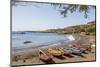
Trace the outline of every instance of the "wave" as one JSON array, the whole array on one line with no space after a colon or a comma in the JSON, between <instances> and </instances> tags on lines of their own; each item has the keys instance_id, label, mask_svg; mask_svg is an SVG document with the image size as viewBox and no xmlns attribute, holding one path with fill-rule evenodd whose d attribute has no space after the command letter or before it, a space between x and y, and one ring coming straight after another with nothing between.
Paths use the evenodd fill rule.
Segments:
<instances>
[{"instance_id":1,"label":"wave","mask_svg":"<svg viewBox=\"0 0 100 67\"><path fill-rule=\"evenodd\" d=\"M68 35L70 36L67 36L70 41L76 40L75 39L73 35Z\"/></svg>"}]
</instances>

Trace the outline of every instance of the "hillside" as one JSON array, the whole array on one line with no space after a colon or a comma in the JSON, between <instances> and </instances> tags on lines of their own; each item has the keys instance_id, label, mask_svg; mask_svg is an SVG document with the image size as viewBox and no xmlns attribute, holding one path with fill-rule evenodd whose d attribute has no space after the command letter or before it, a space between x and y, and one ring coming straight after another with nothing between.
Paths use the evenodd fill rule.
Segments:
<instances>
[{"instance_id":1,"label":"hillside","mask_svg":"<svg viewBox=\"0 0 100 67\"><path fill-rule=\"evenodd\" d=\"M96 27L96 22L94 21L90 21L92 22L87 22L87 24L78 25L72 26L67 27L58 29L49 29L45 31L48 32L53 32L66 34L79 33L85 32L84 33L87 35L91 35L89 34L94 35L95 35Z\"/></svg>"}]
</instances>

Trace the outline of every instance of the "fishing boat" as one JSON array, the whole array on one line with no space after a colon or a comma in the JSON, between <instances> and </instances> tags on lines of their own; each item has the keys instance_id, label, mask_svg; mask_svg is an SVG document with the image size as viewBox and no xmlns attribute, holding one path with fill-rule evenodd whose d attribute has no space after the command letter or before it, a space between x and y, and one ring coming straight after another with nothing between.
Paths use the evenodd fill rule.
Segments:
<instances>
[{"instance_id":1,"label":"fishing boat","mask_svg":"<svg viewBox=\"0 0 100 67\"><path fill-rule=\"evenodd\" d=\"M64 52L63 50L57 48L53 49L54 48L50 48L46 51L48 51L48 53L54 56L63 56Z\"/></svg>"},{"instance_id":2,"label":"fishing boat","mask_svg":"<svg viewBox=\"0 0 100 67\"><path fill-rule=\"evenodd\" d=\"M32 43L32 41L25 41L24 44Z\"/></svg>"},{"instance_id":3,"label":"fishing boat","mask_svg":"<svg viewBox=\"0 0 100 67\"><path fill-rule=\"evenodd\" d=\"M63 47L64 51L71 53L71 54L83 57L82 52L80 50L73 48L64 48Z\"/></svg>"},{"instance_id":4,"label":"fishing boat","mask_svg":"<svg viewBox=\"0 0 100 67\"><path fill-rule=\"evenodd\" d=\"M75 48L64 48L64 50L70 53L80 53L81 54L82 53L81 50L79 50Z\"/></svg>"},{"instance_id":5,"label":"fishing boat","mask_svg":"<svg viewBox=\"0 0 100 67\"><path fill-rule=\"evenodd\" d=\"M45 53L41 50L39 48L39 57L41 61L42 59L42 61L47 63L51 63L52 60L53 62L52 57Z\"/></svg>"},{"instance_id":6,"label":"fishing boat","mask_svg":"<svg viewBox=\"0 0 100 67\"><path fill-rule=\"evenodd\" d=\"M87 45L77 44L78 45L73 45L72 47L77 49L84 53L87 51L90 51L91 50L91 46Z\"/></svg>"},{"instance_id":7,"label":"fishing boat","mask_svg":"<svg viewBox=\"0 0 100 67\"><path fill-rule=\"evenodd\" d=\"M64 54L62 55L69 57L69 58L74 57L74 55L73 57L70 51L66 51L62 48L57 48L60 50L64 52Z\"/></svg>"}]
</instances>

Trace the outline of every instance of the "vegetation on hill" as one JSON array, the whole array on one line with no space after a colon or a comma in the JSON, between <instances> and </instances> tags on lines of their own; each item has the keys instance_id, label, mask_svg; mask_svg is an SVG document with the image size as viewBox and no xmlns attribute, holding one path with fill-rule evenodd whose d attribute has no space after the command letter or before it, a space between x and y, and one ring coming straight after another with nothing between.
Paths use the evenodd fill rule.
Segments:
<instances>
[{"instance_id":1,"label":"vegetation on hill","mask_svg":"<svg viewBox=\"0 0 100 67\"><path fill-rule=\"evenodd\" d=\"M83 33L87 35L95 35L96 28L96 24L95 21L91 21L91 22L86 23L88 24L79 25L71 26L63 28L57 29L49 29L45 31L47 32L53 32L66 34L79 33Z\"/></svg>"}]
</instances>

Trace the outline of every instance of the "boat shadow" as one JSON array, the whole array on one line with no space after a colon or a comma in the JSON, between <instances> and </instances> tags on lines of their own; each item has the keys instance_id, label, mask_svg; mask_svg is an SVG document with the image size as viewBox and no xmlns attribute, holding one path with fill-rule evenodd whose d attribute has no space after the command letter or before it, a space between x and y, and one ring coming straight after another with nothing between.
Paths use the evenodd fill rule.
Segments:
<instances>
[{"instance_id":1,"label":"boat shadow","mask_svg":"<svg viewBox=\"0 0 100 67\"><path fill-rule=\"evenodd\" d=\"M65 54L63 55L69 58L73 58L74 56L71 54Z\"/></svg>"},{"instance_id":2,"label":"boat shadow","mask_svg":"<svg viewBox=\"0 0 100 67\"><path fill-rule=\"evenodd\" d=\"M67 59L63 56L53 56L56 58L62 60Z\"/></svg>"},{"instance_id":3,"label":"boat shadow","mask_svg":"<svg viewBox=\"0 0 100 67\"><path fill-rule=\"evenodd\" d=\"M83 54L88 54L88 51L82 51Z\"/></svg>"},{"instance_id":4,"label":"boat shadow","mask_svg":"<svg viewBox=\"0 0 100 67\"><path fill-rule=\"evenodd\" d=\"M79 56L83 58L87 58L83 55L78 53L71 53L74 55Z\"/></svg>"},{"instance_id":5,"label":"boat shadow","mask_svg":"<svg viewBox=\"0 0 100 67\"><path fill-rule=\"evenodd\" d=\"M55 61L51 59L46 61L42 60L41 60L43 63L48 64L55 64Z\"/></svg>"}]
</instances>

